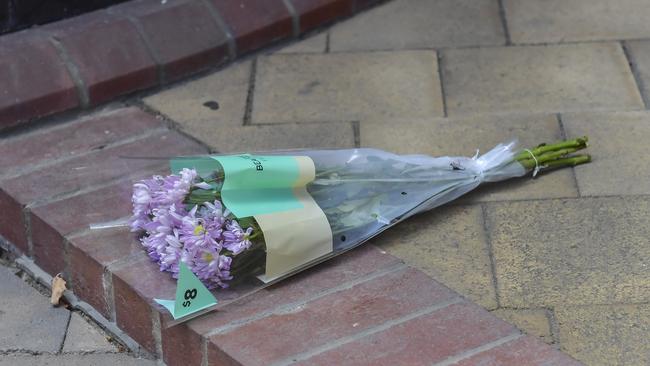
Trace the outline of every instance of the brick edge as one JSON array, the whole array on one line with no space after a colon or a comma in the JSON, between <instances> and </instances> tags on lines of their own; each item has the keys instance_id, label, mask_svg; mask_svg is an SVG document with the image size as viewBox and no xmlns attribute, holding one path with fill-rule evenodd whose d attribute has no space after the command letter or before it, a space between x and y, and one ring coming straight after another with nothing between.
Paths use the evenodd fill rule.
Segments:
<instances>
[{"instance_id":1,"label":"brick edge","mask_svg":"<svg viewBox=\"0 0 650 366\"><path fill-rule=\"evenodd\" d=\"M245 19L229 17L208 0L184 0L162 8L159 1L134 0L43 26L0 37L0 56L8 44L36 38L50 44L56 49L61 77L72 80L75 90L71 91L68 85L57 85L46 95L31 94L32 83L17 85L15 90L10 90L4 101L0 98L0 132L14 129L44 117L75 109L85 109L134 92L157 87L210 68L222 66L250 53L280 42L295 39L314 29L345 18L380 3L385 0L285 0L275 2L271 5L290 15L292 27L286 28L287 19L279 17L267 22L254 22L255 12L244 13ZM206 9L204 21L211 22L218 34L208 34L212 43L209 47L203 45L173 60L163 60L151 40L152 34L148 34L142 16L155 16L170 10L170 7ZM88 26L88 34L82 35L88 39L103 39L97 48L110 45L110 37L99 37L94 33L100 33L118 22L131 24L130 29L121 28L133 49L126 52L146 54L146 59L140 61L140 65L130 70L117 66L110 66L110 74L97 81L85 75L97 73L96 63L89 65L75 56L60 37L66 33L78 38L81 29ZM242 34L234 34L233 24L253 23L257 27ZM5 63L18 65L25 61L6 50ZM177 22L164 24L171 33L187 31ZM69 99L73 92L77 102L62 102L54 108L51 100ZM269 29L284 29L280 33L274 32L274 37L266 37L264 32ZM22 100L9 100L15 95L31 95ZM177 45L165 43L165 48L172 49ZM25 47L38 47L32 43L25 43ZM305 19L309 19L309 27L304 27ZM69 23L75 26L61 31ZM18 115L11 112L17 108L21 111ZM256 6L254 1L250 1L250 6ZM242 40L247 44L241 49ZM6 120L1 117L6 111ZM130 81L125 87L125 79ZM99 27L91 27L100 23Z\"/></svg>"}]
</instances>

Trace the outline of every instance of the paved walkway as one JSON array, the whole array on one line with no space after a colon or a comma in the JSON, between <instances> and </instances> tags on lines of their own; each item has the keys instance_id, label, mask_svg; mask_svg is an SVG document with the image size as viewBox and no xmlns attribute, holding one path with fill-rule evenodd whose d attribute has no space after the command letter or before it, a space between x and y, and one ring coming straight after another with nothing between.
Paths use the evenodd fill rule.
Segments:
<instances>
[{"instance_id":1,"label":"paved walkway","mask_svg":"<svg viewBox=\"0 0 650 366\"><path fill-rule=\"evenodd\" d=\"M648 269L650 226L650 169L645 158L650 119L647 104L650 82L650 40L650 9L645 1L574 0L570 1L504 0L395 0L290 46L254 56L218 72L149 95L137 102L170 120L176 127L220 152L281 148L373 146L400 153L453 154L472 155L477 147L484 151L497 143L516 136L525 147L570 136L589 135L594 163L529 179L487 186L456 204L409 220L373 242L509 321L589 365L638 365L650 363L650 273Z\"/></svg>"},{"instance_id":2,"label":"paved walkway","mask_svg":"<svg viewBox=\"0 0 650 366\"><path fill-rule=\"evenodd\" d=\"M183 133L219 152L289 148L372 146L399 153L452 154L472 155L516 136L525 147L570 136L589 135L594 162L587 165L506 183L489 185L447 207L408 220L374 240L375 244L517 326L588 365L650 365L650 273L647 262L650 257L650 168L645 157L650 129L650 7L642 0L499 0L394 0L296 43L253 55L219 71L117 102L116 106L132 105L164 120ZM9 269L0 266L0 280L3 284L0 308L0 324L0 365L48 363L53 358L62 364L147 363L115 352L78 315L49 307L47 301L15 277ZM93 123L102 139L119 142L148 127L152 135L136 135L152 144L161 131L154 122L134 122L126 118L112 129ZM41 228L47 225L34 221L36 253L53 263L46 270L59 271L64 260L47 251L52 233ZM92 216L76 217L76 206L68 205L68 215L51 224L64 232L85 219L96 222L106 208ZM133 139L127 151L146 152L147 145ZM104 285L89 282L74 291L95 291ZM109 188L105 207L119 211ZM23 153L27 164L42 158ZM54 193L61 194L59 187L48 187ZM48 213L35 207L36 216ZM112 308L98 309L110 315ZM92 274L103 276L101 267Z\"/></svg>"},{"instance_id":3,"label":"paved walkway","mask_svg":"<svg viewBox=\"0 0 650 366\"><path fill-rule=\"evenodd\" d=\"M96 326L88 322L78 313L69 311L63 307L54 307L50 305L49 298L20 278L20 271L0 259L0 283L2 283L2 295L0 299L0 366L37 365L67 366L78 365L108 365L133 366L155 365L153 361L138 359L119 351Z\"/></svg>"}]
</instances>

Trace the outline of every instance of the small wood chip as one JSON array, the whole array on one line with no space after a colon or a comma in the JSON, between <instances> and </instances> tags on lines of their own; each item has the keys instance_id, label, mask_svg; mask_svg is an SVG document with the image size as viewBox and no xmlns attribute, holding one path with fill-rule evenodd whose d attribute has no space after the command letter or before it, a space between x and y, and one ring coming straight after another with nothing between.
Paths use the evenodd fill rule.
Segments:
<instances>
[{"instance_id":1,"label":"small wood chip","mask_svg":"<svg viewBox=\"0 0 650 366\"><path fill-rule=\"evenodd\" d=\"M60 300L63 294L66 289L66 281L62 277L60 272L53 278L52 283L51 304L56 306L59 305Z\"/></svg>"}]
</instances>

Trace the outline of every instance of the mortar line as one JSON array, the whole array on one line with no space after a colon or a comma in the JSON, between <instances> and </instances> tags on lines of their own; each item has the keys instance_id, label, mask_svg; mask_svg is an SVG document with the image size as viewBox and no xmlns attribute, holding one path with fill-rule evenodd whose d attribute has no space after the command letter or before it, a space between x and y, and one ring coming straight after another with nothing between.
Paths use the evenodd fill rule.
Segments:
<instances>
[{"instance_id":1,"label":"mortar line","mask_svg":"<svg viewBox=\"0 0 650 366\"><path fill-rule=\"evenodd\" d=\"M353 132L354 144L355 148L360 148L361 146L360 124L360 121L352 121L351 123Z\"/></svg>"},{"instance_id":2,"label":"mortar line","mask_svg":"<svg viewBox=\"0 0 650 366\"><path fill-rule=\"evenodd\" d=\"M538 48L553 46L565 46L587 44L587 45L598 44L612 44L624 41L650 41L650 38L642 38L640 39L627 39L623 40L619 39L605 40L581 40L575 41L553 42L527 43L514 43L508 46L501 44L467 45L459 46L415 47L407 48L398 50L394 50L389 48L385 48L362 50L339 50L331 51L331 53L338 54L368 54L392 52L395 53L418 51L429 51L436 50L440 51L455 50L493 49L496 48L519 47L540 47Z\"/></svg>"},{"instance_id":3,"label":"mortar line","mask_svg":"<svg viewBox=\"0 0 650 366\"><path fill-rule=\"evenodd\" d=\"M63 256L63 260L64 266L62 275L68 282L70 288L74 288L75 284L72 278L71 262L70 253L70 242L64 237L62 238Z\"/></svg>"},{"instance_id":4,"label":"mortar line","mask_svg":"<svg viewBox=\"0 0 650 366\"><path fill-rule=\"evenodd\" d=\"M157 50L153 47L152 43L149 37L146 33L143 26L138 19L131 15L126 15L126 19L133 25L138 35L144 44L146 49L151 57L155 63L159 81L160 84L165 84L167 80L166 73L162 63L160 55ZM109 7L109 13L114 13L110 9Z\"/></svg>"},{"instance_id":5,"label":"mortar line","mask_svg":"<svg viewBox=\"0 0 650 366\"><path fill-rule=\"evenodd\" d=\"M449 366L478 354L492 349L523 337L523 333L514 333L507 336L498 339L480 346L460 353L456 355L452 356L441 362L438 362L432 365L435 366Z\"/></svg>"},{"instance_id":6,"label":"mortar line","mask_svg":"<svg viewBox=\"0 0 650 366\"><path fill-rule=\"evenodd\" d=\"M0 350L0 356L19 355L39 356L40 355L55 355L53 353L40 351L35 351L27 349L21 348L8 348L10 349L6 349Z\"/></svg>"},{"instance_id":7,"label":"mortar line","mask_svg":"<svg viewBox=\"0 0 650 366\"><path fill-rule=\"evenodd\" d=\"M635 58L634 58L627 45L626 41L622 40L620 44L629 67L631 73L633 77L638 91L644 105L645 109L650 109L650 101L644 90L644 83L638 70L636 66Z\"/></svg>"},{"instance_id":8,"label":"mortar line","mask_svg":"<svg viewBox=\"0 0 650 366\"><path fill-rule=\"evenodd\" d=\"M293 38L298 38L300 34L300 22L299 15L290 0L283 0L283 3L287 9L292 19L292 28Z\"/></svg>"},{"instance_id":9,"label":"mortar line","mask_svg":"<svg viewBox=\"0 0 650 366\"><path fill-rule=\"evenodd\" d=\"M34 248L32 232L31 217L31 210L27 207L23 207L22 210L24 229L26 234L27 244L27 254L30 258L34 258Z\"/></svg>"},{"instance_id":10,"label":"mortar line","mask_svg":"<svg viewBox=\"0 0 650 366\"><path fill-rule=\"evenodd\" d=\"M81 75L79 68L72 60L69 54L61 42L55 37L48 37L49 42L54 46L59 57L63 62L68 73L76 88L81 108L87 108L90 106L89 91L87 86Z\"/></svg>"},{"instance_id":11,"label":"mortar line","mask_svg":"<svg viewBox=\"0 0 650 366\"><path fill-rule=\"evenodd\" d=\"M496 268L496 264L492 242L492 239L489 228L487 211L486 204L482 203L480 206L481 210L483 228L486 242L486 248L488 252L488 256L490 263L490 270L492 279L492 283L494 288L495 294L495 298L497 309L501 307L501 302L498 283Z\"/></svg>"},{"instance_id":12,"label":"mortar line","mask_svg":"<svg viewBox=\"0 0 650 366\"><path fill-rule=\"evenodd\" d=\"M21 169L10 171L9 173L0 175L0 180L7 180L35 172L43 168L58 164L63 163L79 158L96 154L100 151L110 150L111 149L133 143L143 139L160 135L168 130L158 126L157 128L116 141L107 143L99 148L88 150L75 155L63 156L57 158L46 160L31 164L28 166Z\"/></svg>"},{"instance_id":13,"label":"mortar line","mask_svg":"<svg viewBox=\"0 0 650 366\"><path fill-rule=\"evenodd\" d=\"M380 325L367 329L355 334L339 338L333 341L329 341L325 344L314 348L308 351L290 356L280 361L275 362L270 366L285 366L307 360L313 357L328 351L342 346L349 343L368 337L417 318L436 312L463 301L461 297L457 297L452 299L440 302L404 316L384 322Z\"/></svg>"},{"instance_id":14,"label":"mortar line","mask_svg":"<svg viewBox=\"0 0 650 366\"><path fill-rule=\"evenodd\" d=\"M446 94L444 85L443 68L443 59L442 54L439 50L435 50L437 63L437 70L439 79L441 95L443 111L443 117L448 117Z\"/></svg>"},{"instance_id":15,"label":"mortar line","mask_svg":"<svg viewBox=\"0 0 650 366\"><path fill-rule=\"evenodd\" d=\"M155 345L155 350L159 360L163 361L163 350L162 339L161 324L160 315L156 309L156 308L152 306L151 309L152 334Z\"/></svg>"},{"instance_id":16,"label":"mortar line","mask_svg":"<svg viewBox=\"0 0 650 366\"><path fill-rule=\"evenodd\" d=\"M257 70L257 65L258 59L257 57L252 60L249 78L249 83L247 93L245 113L243 119L243 126L251 125L255 89L255 85Z\"/></svg>"},{"instance_id":17,"label":"mortar line","mask_svg":"<svg viewBox=\"0 0 650 366\"><path fill-rule=\"evenodd\" d=\"M213 151L212 147L200 140L194 136L184 131L181 124L173 119L167 115L151 107L141 100L139 99L134 101L130 105L137 107L142 111L155 117L157 117L164 122L166 127L170 130L178 133L184 137L196 143L207 150L209 152Z\"/></svg>"},{"instance_id":18,"label":"mortar line","mask_svg":"<svg viewBox=\"0 0 650 366\"><path fill-rule=\"evenodd\" d=\"M223 19L214 5L208 0L200 0L201 3L207 8L208 12L213 20L216 24L217 28L223 32L226 37L227 44L229 57L230 61L234 61L237 55L237 46L232 31Z\"/></svg>"},{"instance_id":19,"label":"mortar line","mask_svg":"<svg viewBox=\"0 0 650 366\"><path fill-rule=\"evenodd\" d=\"M329 52L330 54L331 46L331 33L329 29L326 32L326 40L324 53L328 54Z\"/></svg>"},{"instance_id":20,"label":"mortar line","mask_svg":"<svg viewBox=\"0 0 650 366\"><path fill-rule=\"evenodd\" d=\"M0 136L0 145L12 142L20 141L38 137L38 135L42 135L73 127L83 127L79 126L87 123L97 117L107 117L124 110L120 109L106 110L102 111L102 108L97 108L100 113L89 113L89 111L84 111L78 110L73 113L84 113L84 114L74 117L56 121L55 124L48 124L34 128L30 123L26 126L18 126L26 130L16 131L14 135L8 136L5 140L5 136ZM60 118L60 115L43 117L42 119L53 118ZM61 112L61 114L65 114L67 112ZM72 113L71 111L67 111L68 113Z\"/></svg>"},{"instance_id":21,"label":"mortar line","mask_svg":"<svg viewBox=\"0 0 650 366\"><path fill-rule=\"evenodd\" d=\"M34 208L71 198L77 196L97 191L108 187L114 184L132 181L138 179L143 179L140 171L160 167L159 165L153 164L138 168L141 170L126 175L104 180L104 183L95 184L91 186L66 192L63 192L47 198L33 201L26 205L27 208Z\"/></svg>"},{"instance_id":22,"label":"mortar line","mask_svg":"<svg viewBox=\"0 0 650 366\"><path fill-rule=\"evenodd\" d=\"M546 317L549 323L550 333L551 331L551 337L553 344L560 346L561 345L560 340L560 334L559 325L556 318L555 313L555 308L551 307L543 309L545 310Z\"/></svg>"},{"instance_id":23,"label":"mortar line","mask_svg":"<svg viewBox=\"0 0 650 366\"><path fill-rule=\"evenodd\" d=\"M269 126L302 126L306 125L331 124L329 125L344 124L358 122L358 120L315 120L311 121L298 121L276 122L266 122L253 124L256 126L262 126L260 127Z\"/></svg>"},{"instance_id":24,"label":"mortar line","mask_svg":"<svg viewBox=\"0 0 650 366\"><path fill-rule=\"evenodd\" d=\"M505 41L506 41L505 45L508 46L512 45L511 35L510 34L507 19L505 7L503 1L504 0L498 0L499 14L504 33Z\"/></svg>"},{"instance_id":25,"label":"mortar line","mask_svg":"<svg viewBox=\"0 0 650 366\"><path fill-rule=\"evenodd\" d=\"M454 206L474 206L482 204L491 205L508 204L524 202L554 201L574 201L588 199L650 199L650 194L631 194L627 195L615 194L602 194L600 195L584 195L577 197L558 197L536 198L501 200L490 201L470 202L460 202L454 203L453 201L447 204Z\"/></svg>"},{"instance_id":26,"label":"mortar line","mask_svg":"<svg viewBox=\"0 0 650 366\"><path fill-rule=\"evenodd\" d=\"M558 122L561 134L562 139L566 140L568 139L565 126L564 123L561 113L557 113L556 118ZM575 166L571 166L570 170L572 174L574 184L578 197L582 196L580 189L579 183L577 177L576 171L575 170Z\"/></svg>"},{"instance_id":27,"label":"mortar line","mask_svg":"<svg viewBox=\"0 0 650 366\"><path fill-rule=\"evenodd\" d=\"M107 306L107 310L109 315L109 320L115 322L116 320L116 312L114 295L114 291L112 277L112 273L109 271L108 266L104 266L102 273L102 283L104 295L104 299Z\"/></svg>"},{"instance_id":28,"label":"mortar line","mask_svg":"<svg viewBox=\"0 0 650 366\"><path fill-rule=\"evenodd\" d=\"M58 355L62 354L65 343L68 333L71 320L72 316L72 312L68 310L68 315L63 336L57 352L54 353Z\"/></svg>"},{"instance_id":29,"label":"mortar line","mask_svg":"<svg viewBox=\"0 0 650 366\"><path fill-rule=\"evenodd\" d=\"M215 328L203 335L207 338L216 335L228 332L235 329L258 320L263 319L276 314L281 314L289 312L296 308L324 297L328 295L343 291L372 280L408 268L404 263L398 263L387 268L381 269L356 279L352 280L310 296L309 297L276 307L270 310L263 311L251 316L237 320L222 326Z\"/></svg>"},{"instance_id":30,"label":"mortar line","mask_svg":"<svg viewBox=\"0 0 650 366\"><path fill-rule=\"evenodd\" d=\"M208 339L204 337L201 337L201 351L202 355L201 360L201 366L209 366L208 353Z\"/></svg>"}]
</instances>

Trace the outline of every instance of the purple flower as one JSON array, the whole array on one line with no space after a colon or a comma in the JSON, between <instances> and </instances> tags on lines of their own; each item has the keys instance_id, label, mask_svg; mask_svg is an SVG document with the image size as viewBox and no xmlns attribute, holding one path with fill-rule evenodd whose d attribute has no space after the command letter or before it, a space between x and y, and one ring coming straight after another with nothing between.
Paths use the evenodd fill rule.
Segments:
<instances>
[{"instance_id":1,"label":"purple flower","mask_svg":"<svg viewBox=\"0 0 650 366\"><path fill-rule=\"evenodd\" d=\"M224 242L223 246L230 251L235 255L236 255L247 249L251 246L250 235L253 230L251 226L244 231L236 220L232 220L226 224L226 230L223 232Z\"/></svg>"},{"instance_id":2,"label":"purple flower","mask_svg":"<svg viewBox=\"0 0 650 366\"><path fill-rule=\"evenodd\" d=\"M145 226L151 221L151 217L156 209L166 209L173 205L180 207L185 198L189 193L191 188L194 184L197 175L196 170L184 169L180 172L180 176L172 175L164 177L158 175L151 178L143 180L134 184L134 191L132 196L133 210L133 214L131 220L131 231L147 230Z\"/></svg>"},{"instance_id":3,"label":"purple flower","mask_svg":"<svg viewBox=\"0 0 650 366\"><path fill-rule=\"evenodd\" d=\"M141 242L151 259L159 264L161 271L171 272L174 278L178 277L180 261L185 263L208 288L227 287L226 281L231 280L230 269L233 257L250 247L250 236L252 228L243 229L235 219L229 218L231 214L219 200L204 202L187 210L184 201L194 187L207 190L212 189L210 185L197 179L196 171L184 168L179 174L165 177L157 176L135 183L132 199L133 205L133 215L131 219L131 231L145 230L146 235L141 238ZM227 255L222 254L223 247L229 251Z\"/></svg>"},{"instance_id":4,"label":"purple flower","mask_svg":"<svg viewBox=\"0 0 650 366\"><path fill-rule=\"evenodd\" d=\"M224 288L228 286L224 281L232 279L230 272L230 265L233 258L223 255L219 255L219 252L213 248L199 250L194 258L193 272L210 288L220 287Z\"/></svg>"},{"instance_id":5,"label":"purple flower","mask_svg":"<svg viewBox=\"0 0 650 366\"><path fill-rule=\"evenodd\" d=\"M177 275L179 272L179 261L181 258L181 254L183 250L183 245L180 240L178 232L175 228L172 235L168 235L164 238L167 245L161 252L159 262L161 271L170 271L173 275Z\"/></svg>"}]
</instances>

